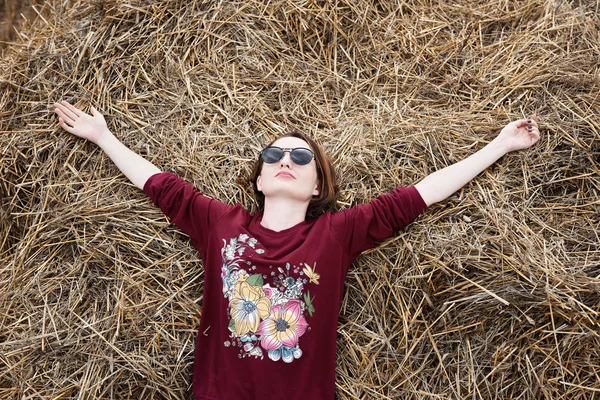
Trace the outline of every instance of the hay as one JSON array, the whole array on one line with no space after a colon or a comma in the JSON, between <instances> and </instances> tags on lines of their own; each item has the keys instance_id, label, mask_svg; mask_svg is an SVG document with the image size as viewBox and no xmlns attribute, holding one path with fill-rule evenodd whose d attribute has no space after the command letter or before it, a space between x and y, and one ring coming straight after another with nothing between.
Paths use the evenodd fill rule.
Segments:
<instances>
[{"instance_id":1,"label":"hay","mask_svg":"<svg viewBox=\"0 0 600 400\"><path fill-rule=\"evenodd\" d=\"M3 53L3 50L14 40L17 30L24 26L25 30L30 19L35 19L35 14L31 0L11 0L9 1L4 1L0 3L0 57ZM33 0L34 4L39 6L39 1Z\"/></svg>"},{"instance_id":2,"label":"hay","mask_svg":"<svg viewBox=\"0 0 600 400\"><path fill-rule=\"evenodd\" d=\"M247 172L260 145L291 127L314 134L332 156L343 179L341 208L360 203L399 184L413 184L431 172L464 158L490 141L507 121L538 112L543 136L535 148L506 156L448 200L433 207L406 230L360 258L349 272L339 328L337 393L340 399L387 398L591 399L600 396L600 224L600 104L599 93L600 25L598 3L527 0L512 2L276 1L195 1L160 0L48 1L36 8L37 20L18 34L0 63L0 399L35 398L189 398L195 332L199 323L203 276L199 257L188 240L118 170L96 146L73 137L59 128L50 105L64 98L87 110L91 103L106 115L110 128L125 144L163 169L173 171L213 197L253 207L249 188L234 185L236 177Z\"/></svg>"}]
</instances>

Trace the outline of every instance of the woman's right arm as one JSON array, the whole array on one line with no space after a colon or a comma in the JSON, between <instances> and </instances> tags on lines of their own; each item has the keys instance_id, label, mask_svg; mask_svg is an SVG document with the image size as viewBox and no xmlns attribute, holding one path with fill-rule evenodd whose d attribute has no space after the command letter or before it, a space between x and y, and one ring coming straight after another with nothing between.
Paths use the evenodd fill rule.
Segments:
<instances>
[{"instance_id":1,"label":"woman's right arm","mask_svg":"<svg viewBox=\"0 0 600 400\"><path fill-rule=\"evenodd\" d=\"M93 106L92 109L92 115L87 114L65 101L54 104L56 114L58 115L60 125L68 132L77 136L91 141L98 145L111 159L121 171L135 186L143 190L145 184L149 177L161 171L158 167L132 151L124 145L109 131L103 115L98 112Z\"/></svg>"}]
</instances>

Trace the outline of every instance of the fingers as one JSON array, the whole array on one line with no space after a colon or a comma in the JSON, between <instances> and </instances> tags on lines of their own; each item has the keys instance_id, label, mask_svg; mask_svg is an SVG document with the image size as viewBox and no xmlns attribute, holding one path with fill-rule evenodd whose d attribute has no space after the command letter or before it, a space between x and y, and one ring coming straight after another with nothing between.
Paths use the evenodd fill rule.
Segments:
<instances>
[{"instance_id":1,"label":"fingers","mask_svg":"<svg viewBox=\"0 0 600 400\"><path fill-rule=\"evenodd\" d=\"M59 117L59 123L63 129L64 129L68 132L73 133L74 129L74 128L66 124L63 118Z\"/></svg>"},{"instance_id":2,"label":"fingers","mask_svg":"<svg viewBox=\"0 0 600 400\"><path fill-rule=\"evenodd\" d=\"M534 113L531 118L527 120L527 126L526 124L527 131L532 141L532 144L536 143L539 140L540 136L540 132L537 123L537 115Z\"/></svg>"},{"instance_id":3,"label":"fingers","mask_svg":"<svg viewBox=\"0 0 600 400\"><path fill-rule=\"evenodd\" d=\"M535 113L528 119L523 119L512 122L514 123L517 129L524 128L529 136L532 144L536 143L540 137L540 133L537 121L537 116Z\"/></svg>"},{"instance_id":4,"label":"fingers","mask_svg":"<svg viewBox=\"0 0 600 400\"><path fill-rule=\"evenodd\" d=\"M531 144L533 145L534 144L539 140L541 135L540 134L539 130L536 128L535 127L532 131L528 132L531 140Z\"/></svg>"},{"instance_id":5,"label":"fingers","mask_svg":"<svg viewBox=\"0 0 600 400\"><path fill-rule=\"evenodd\" d=\"M534 115L528 119L523 119L515 121L516 126L518 129L522 128L526 129L528 134L536 139L535 140L539 139L540 134L536 118L538 117L535 113Z\"/></svg>"},{"instance_id":6,"label":"fingers","mask_svg":"<svg viewBox=\"0 0 600 400\"><path fill-rule=\"evenodd\" d=\"M62 111L62 115L63 115L67 118L67 122L71 121L75 121L79 118L88 115L84 112L66 101L62 101L59 103L54 103L55 109L55 113L58 110ZM103 116L95 107L91 106L91 115L94 117L99 116Z\"/></svg>"},{"instance_id":7,"label":"fingers","mask_svg":"<svg viewBox=\"0 0 600 400\"><path fill-rule=\"evenodd\" d=\"M525 127L538 127L537 120L533 118L536 118L532 116L531 118L527 119L522 119L515 121L516 125L518 128Z\"/></svg>"},{"instance_id":8,"label":"fingers","mask_svg":"<svg viewBox=\"0 0 600 400\"><path fill-rule=\"evenodd\" d=\"M535 119L531 118L527 120L526 119L527 126L530 127L538 127L537 121Z\"/></svg>"},{"instance_id":9,"label":"fingers","mask_svg":"<svg viewBox=\"0 0 600 400\"><path fill-rule=\"evenodd\" d=\"M67 122L72 121L74 121L79 118L79 115L72 111L72 109L66 106L67 102L63 102L59 103L55 103L55 111L58 115L59 111L60 111L64 117Z\"/></svg>"},{"instance_id":10,"label":"fingers","mask_svg":"<svg viewBox=\"0 0 600 400\"><path fill-rule=\"evenodd\" d=\"M80 110L66 101L62 101L61 104L69 111L73 114L78 117L81 117L82 114L84 114L84 112Z\"/></svg>"},{"instance_id":11,"label":"fingers","mask_svg":"<svg viewBox=\"0 0 600 400\"><path fill-rule=\"evenodd\" d=\"M64 109L56 107L55 112L58 116L60 121L60 119L62 119L64 123L65 122L70 125L72 125L76 122L75 121L71 114L67 114L64 110Z\"/></svg>"},{"instance_id":12,"label":"fingers","mask_svg":"<svg viewBox=\"0 0 600 400\"><path fill-rule=\"evenodd\" d=\"M531 133L535 131L537 131L539 136L539 131L537 122L534 118L538 117L534 114L530 119L526 120L526 125L525 125L529 133Z\"/></svg>"}]
</instances>

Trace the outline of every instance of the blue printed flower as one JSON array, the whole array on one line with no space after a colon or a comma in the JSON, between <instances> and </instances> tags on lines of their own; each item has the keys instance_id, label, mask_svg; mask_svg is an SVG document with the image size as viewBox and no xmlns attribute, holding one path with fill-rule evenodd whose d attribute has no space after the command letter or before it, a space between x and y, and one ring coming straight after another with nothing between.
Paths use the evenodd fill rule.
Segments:
<instances>
[{"instance_id":1,"label":"blue printed flower","mask_svg":"<svg viewBox=\"0 0 600 400\"><path fill-rule=\"evenodd\" d=\"M287 287L292 287L295 283L295 281L293 277L287 277L286 279L285 277L283 284Z\"/></svg>"},{"instance_id":2,"label":"blue printed flower","mask_svg":"<svg viewBox=\"0 0 600 400\"><path fill-rule=\"evenodd\" d=\"M275 361L279 361L281 359L286 363L291 363L295 359L299 359L302 355L302 351L298 346L294 347L281 346L279 349L273 350L268 350L268 356L271 360Z\"/></svg>"}]
</instances>

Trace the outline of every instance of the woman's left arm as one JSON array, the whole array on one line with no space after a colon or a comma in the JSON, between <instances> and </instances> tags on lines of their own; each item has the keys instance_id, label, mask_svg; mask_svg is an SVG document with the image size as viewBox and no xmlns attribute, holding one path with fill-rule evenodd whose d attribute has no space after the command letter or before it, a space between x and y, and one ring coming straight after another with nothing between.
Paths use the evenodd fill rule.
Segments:
<instances>
[{"instance_id":1,"label":"woman's left arm","mask_svg":"<svg viewBox=\"0 0 600 400\"><path fill-rule=\"evenodd\" d=\"M416 188L425 202L429 206L445 199L461 188L488 167L504 155L512 151L528 148L539 140L540 134L535 115L530 119L525 119L514 121L504 127L497 137L482 149L465 159L459 162L431 174L415 185Z\"/></svg>"}]
</instances>

